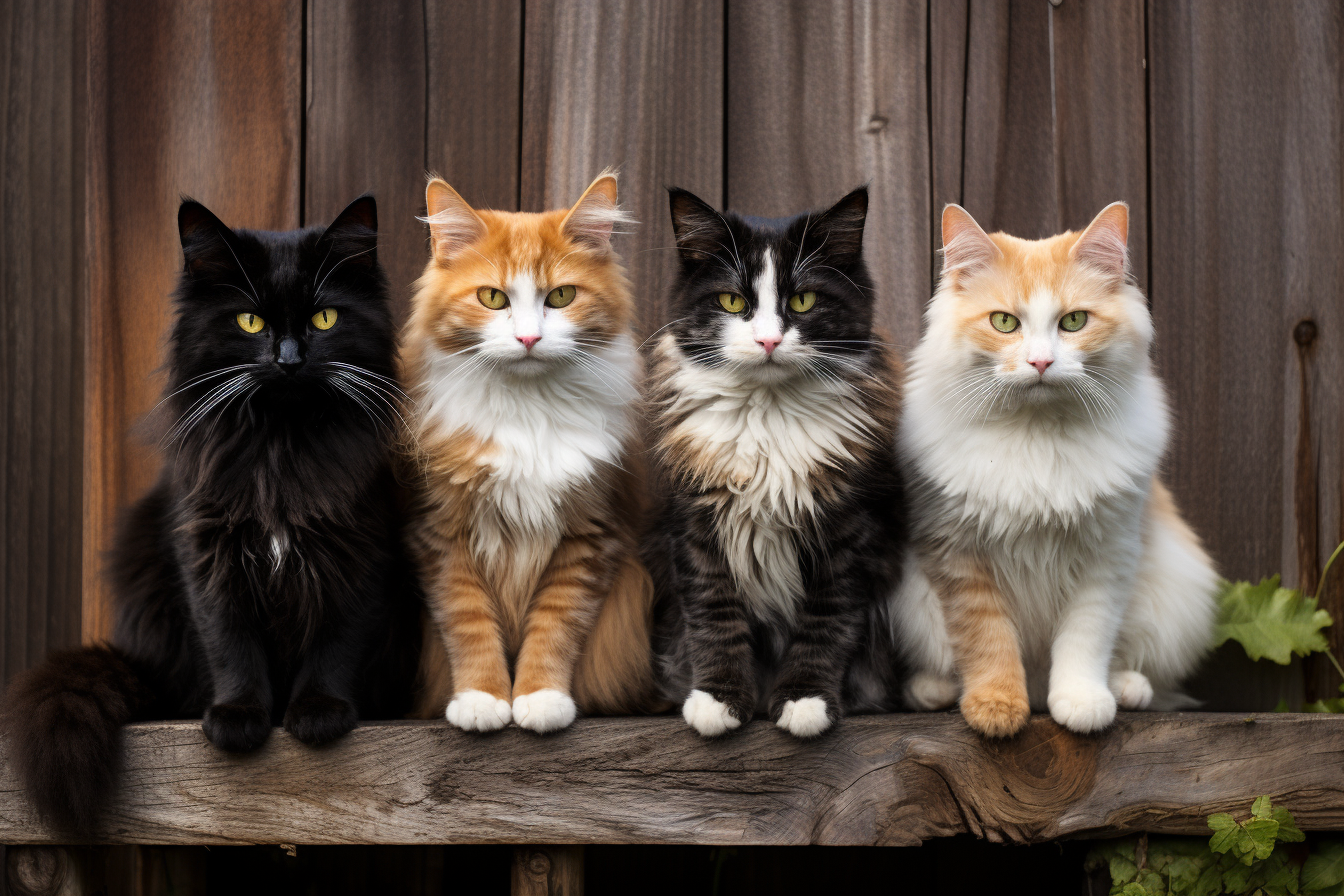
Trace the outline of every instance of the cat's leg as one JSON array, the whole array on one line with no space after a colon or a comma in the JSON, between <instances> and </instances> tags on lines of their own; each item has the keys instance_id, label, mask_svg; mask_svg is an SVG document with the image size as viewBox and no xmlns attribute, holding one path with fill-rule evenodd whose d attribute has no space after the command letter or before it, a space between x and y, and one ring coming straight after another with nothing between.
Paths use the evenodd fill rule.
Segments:
<instances>
[{"instance_id":1,"label":"cat's leg","mask_svg":"<svg viewBox=\"0 0 1344 896\"><path fill-rule=\"evenodd\" d=\"M959 575L944 576L935 581L962 680L961 711L970 726L982 734L993 737L1008 737L1020 731L1027 723L1030 713L1025 674L1016 627L1007 606L1005 597L988 575L968 567Z\"/></svg>"},{"instance_id":2,"label":"cat's leg","mask_svg":"<svg viewBox=\"0 0 1344 896\"><path fill-rule=\"evenodd\" d=\"M364 661L369 634L363 627L364 619L325 619L324 630L307 649L296 674L283 721L284 728L301 742L315 746L334 740L354 728L359 717L354 698L355 677ZM329 591L326 597L329 601L333 596Z\"/></svg>"},{"instance_id":3,"label":"cat's leg","mask_svg":"<svg viewBox=\"0 0 1344 896\"><path fill-rule=\"evenodd\" d=\"M1118 698L1112 690L1111 663L1119 630L1124 614L1126 583L1106 581L1088 583L1079 588L1063 611L1052 645L1047 705L1054 720L1074 732L1087 733L1105 728L1114 720ZM1120 682L1121 686L1136 686L1135 682Z\"/></svg>"},{"instance_id":4,"label":"cat's leg","mask_svg":"<svg viewBox=\"0 0 1344 896\"><path fill-rule=\"evenodd\" d=\"M266 653L260 634L261 622L247 610L260 604L251 593L252 585L243 573L244 564L227 559L216 561L216 557L232 558L231 552L201 551L203 556L183 565L191 617L200 637L213 688L211 704L204 712L203 729L208 739L220 749L241 753L258 748L270 736L272 697ZM224 534L216 532L212 537L225 538Z\"/></svg>"},{"instance_id":5,"label":"cat's leg","mask_svg":"<svg viewBox=\"0 0 1344 896\"><path fill-rule=\"evenodd\" d=\"M920 711L935 711L949 708L957 702L961 688L956 676L953 648L937 593L922 569L915 551L909 549L905 558L901 584L890 599L899 651L912 669L905 688L905 701L910 708Z\"/></svg>"},{"instance_id":6,"label":"cat's leg","mask_svg":"<svg viewBox=\"0 0 1344 896\"><path fill-rule=\"evenodd\" d=\"M689 525L678 538L673 551L677 579L685 585L681 596L684 619L680 655L689 663L691 688L682 705L683 719L702 736L715 737L736 729L753 717L757 700L751 624L726 562L716 543L713 527Z\"/></svg>"},{"instance_id":7,"label":"cat's leg","mask_svg":"<svg viewBox=\"0 0 1344 896\"><path fill-rule=\"evenodd\" d=\"M615 539L610 536L572 537L562 538L542 575L525 619L522 645L517 659L513 692L513 720L521 726L543 734L569 726L578 712L570 690L579 653L592 629L611 583Z\"/></svg>"},{"instance_id":8,"label":"cat's leg","mask_svg":"<svg viewBox=\"0 0 1344 896\"><path fill-rule=\"evenodd\" d=\"M510 703L511 685L503 638L488 589L471 560L468 545L461 539L450 543L438 567L426 581L426 599L447 650L455 690L444 713L451 724L468 731L492 731L506 727L512 718Z\"/></svg>"}]
</instances>

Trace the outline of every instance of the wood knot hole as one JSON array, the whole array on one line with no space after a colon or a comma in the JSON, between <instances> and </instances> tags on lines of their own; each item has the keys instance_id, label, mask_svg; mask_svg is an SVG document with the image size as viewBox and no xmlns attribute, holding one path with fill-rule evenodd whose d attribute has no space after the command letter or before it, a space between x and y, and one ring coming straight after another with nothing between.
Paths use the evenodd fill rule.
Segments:
<instances>
[{"instance_id":1,"label":"wood knot hole","mask_svg":"<svg viewBox=\"0 0 1344 896\"><path fill-rule=\"evenodd\" d=\"M1293 332L1293 337L1297 345L1304 348L1309 347L1315 340L1318 333L1318 329L1314 320L1308 318L1300 321L1295 325Z\"/></svg>"},{"instance_id":2,"label":"wood knot hole","mask_svg":"<svg viewBox=\"0 0 1344 896\"><path fill-rule=\"evenodd\" d=\"M875 115L870 118L866 128L867 133L874 134L881 132L886 128L889 122L888 118L880 115Z\"/></svg>"},{"instance_id":3,"label":"wood knot hole","mask_svg":"<svg viewBox=\"0 0 1344 896\"><path fill-rule=\"evenodd\" d=\"M549 857L543 852L538 851L531 854L528 860L528 870L531 875L540 878L544 878L548 876L551 869L551 862Z\"/></svg>"}]
</instances>

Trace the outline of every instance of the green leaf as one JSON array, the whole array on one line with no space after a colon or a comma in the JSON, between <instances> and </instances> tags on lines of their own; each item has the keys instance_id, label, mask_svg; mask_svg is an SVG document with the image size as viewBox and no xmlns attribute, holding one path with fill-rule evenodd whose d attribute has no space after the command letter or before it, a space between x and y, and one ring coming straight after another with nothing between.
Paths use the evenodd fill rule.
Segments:
<instances>
[{"instance_id":1,"label":"green leaf","mask_svg":"<svg viewBox=\"0 0 1344 896\"><path fill-rule=\"evenodd\" d=\"M1279 826L1277 838L1280 842L1302 842L1305 838L1305 834L1298 828L1292 815L1286 808L1276 807L1273 811L1273 817Z\"/></svg>"},{"instance_id":2,"label":"green leaf","mask_svg":"<svg viewBox=\"0 0 1344 896\"><path fill-rule=\"evenodd\" d=\"M1336 841L1326 841L1317 845L1303 866L1301 877L1302 890L1306 893L1313 893L1344 884L1344 843Z\"/></svg>"},{"instance_id":3,"label":"green leaf","mask_svg":"<svg viewBox=\"0 0 1344 896\"><path fill-rule=\"evenodd\" d=\"M1265 861L1259 870L1260 885L1263 891L1271 896L1296 896L1299 892L1299 879L1300 867L1289 859L1283 851L1277 851Z\"/></svg>"},{"instance_id":4,"label":"green leaf","mask_svg":"<svg viewBox=\"0 0 1344 896\"><path fill-rule=\"evenodd\" d=\"M1279 824L1272 819L1255 817L1242 824L1243 835L1238 846L1242 851L1243 861L1250 865L1250 857L1259 860L1267 859L1274 850Z\"/></svg>"},{"instance_id":5,"label":"green leaf","mask_svg":"<svg viewBox=\"0 0 1344 896\"><path fill-rule=\"evenodd\" d=\"M1222 870L1215 864L1205 869L1200 875L1190 892L1190 896L1216 896L1224 892Z\"/></svg>"},{"instance_id":6,"label":"green leaf","mask_svg":"<svg viewBox=\"0 0 1344 896\"><path fill-rule=\"evenodd\" d=\"M1208 817L1207 825L1216 832L1210 839L1209 846L1213 852L1222 854L1230 851L1237 843L1241 833L1240 826L1229 813L1218 813Z\"/></svg>"},{"instance_id":7,"label":"green leaf","mask_svg":"<svg viewBox=\"0 0 1344 896\"><path fill-rule=\"evenodd\" d=\"M1302 711L1309 713L1344 713L1344 698L1330 698L1328 699L1321 699L1303 706Z\"/></svg>"},{"instance_id":8,"label":"green leaf","mask_svg":"<svg viewBox=\"0 0 1344 896\"><path fill-rule=\"evenodd\" d=\"M1250 882L1253 872L1249 866L1238 862L1223 870L1222 881L1226 892L1233 894L1239 894L1248 892L1250 888Z\"/></svg>"},{"instance_id":9,"label":"green leaf","mask_svg":"<svg viewBox=\"0 0 1344 896\"><path fill-rule=\"evenodd\" d=\"M1247 582L1225 583L1219 596L1220 619L1216 628L1215 647L1230 639L1240 643L1251 660L1267 658L1279 664L1289 664L1292 654L1303 656L1329 648L1321 630L1332 623L1329 613L1317 607L1317 601L1296 590L1279 587L1280 577L1276 575L1262 580L1257 586Z\"/></svg>"},{"instance_id":10,"label":"green leaf","mask_svg":"<svg viewBox=\"0 0 1344 896\"><path fill-rule=\"evenodd\" d=\"M1272 803L1269 795L1262 795L1254 800L1251 810L1253 817L1258 818L1267 819L1272 817Z\"/></svg>"}]
</instances>

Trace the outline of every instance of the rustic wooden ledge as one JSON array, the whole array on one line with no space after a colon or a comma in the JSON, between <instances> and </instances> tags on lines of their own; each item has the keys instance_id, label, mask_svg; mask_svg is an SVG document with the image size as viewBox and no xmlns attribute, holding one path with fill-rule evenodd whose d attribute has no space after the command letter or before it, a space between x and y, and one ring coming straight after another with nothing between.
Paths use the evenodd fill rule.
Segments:
<instances>
[{"instance_id":1,"label":"rustic wooden ledge","mask_svg":"<svg viewBox=\"0 0 1344 896\"><path fill-rule=\"evenodd\" d=\"M1302 714L1124 713L1111 731L1091 738L1071 734L1039 716L1022 735L1008 742L983 742L954 713L851 717L838 730L813 742L798 742L761 721L719 741L703 742L677 718L584 719L564 733L543 737L515 729L484 736L451 731L445 723L398 722L364 725L335 744L314 751L278 730L262 750L244 757L223 754L205 741L198 722L147 723L127 728L124 786L95 842L111 844L238 844L621 843L913 845L927 839L966 832L995 841L1034 842L1067 837L1111 836L1136 831L1206 834L1205 816L1216 811L1244 812L1260 793L1291 809L1303 829L1344 830L1344 717ZM0 742L0 844L68 843L71 839L40 826L18 789Z\"/></svg>"}]
</instances>

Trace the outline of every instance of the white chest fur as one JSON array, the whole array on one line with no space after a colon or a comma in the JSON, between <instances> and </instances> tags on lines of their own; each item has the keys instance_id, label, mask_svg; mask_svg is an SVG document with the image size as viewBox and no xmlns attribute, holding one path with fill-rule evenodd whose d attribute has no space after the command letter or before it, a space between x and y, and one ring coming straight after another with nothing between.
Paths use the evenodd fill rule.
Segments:
<instances>
[{"instance_id":1,"label":"white chest fur","mask_svg":"<svg viewBox=\"0 0 1344 896\"><path fill-rule=\"evenodd\" d=\"M500 522L521 535L559 538L560 510L569 492L590 480L603 464L618 464L634 429L632 406L638 394L640 359L632 339L625 335L583 363L559 364L544 373L521 375L482 369L468 361L437 354L430 359L431 382L419 411L426 430L447 434L466 430L491 447L482 459L491 472L480 498L492 504Z\"/></svg>"},{"instance_id":2,"label":"white chest fur","mask_svg":"<svg viewBox=\"0 0 1344 896\"><path fill-rule=\"evenodd\" d=\"M669 384L675 397L667 410L677 422L668 437L690 455L715 512L718 539L740 591L758 614L779 616L791 622L804 589L797 554L797 539L814 521L817 505L812 485L824 465L842 466L855 460L848 445L866 440L868 429L860 398L849 385L827 380L798 377L772 383L752 383L730 369L703 368L678 357L679 365ZM676 348L665 343L662 351L676 353Z\"/></svg>"}]
</instances>

